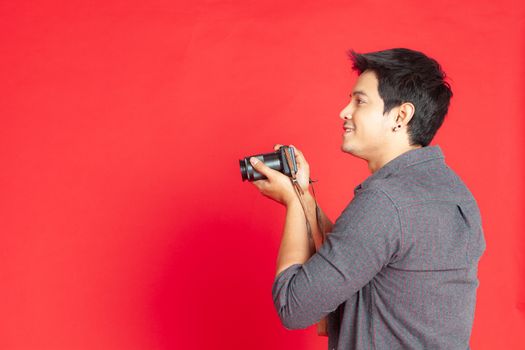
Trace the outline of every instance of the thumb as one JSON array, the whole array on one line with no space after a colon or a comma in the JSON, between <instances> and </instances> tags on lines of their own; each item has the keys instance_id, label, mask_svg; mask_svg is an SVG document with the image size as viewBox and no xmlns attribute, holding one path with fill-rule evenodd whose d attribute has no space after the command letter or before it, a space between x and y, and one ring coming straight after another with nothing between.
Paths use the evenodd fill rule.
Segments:
<instances>
[{"instance_id":1,"label":"thumb","mask_svg":"<svg viewBox=\"0 0 525 350\"><path fill-rule=\"evenodd\" d=\"M257 158L255 157L251 157L250 160L250 162L253 168L258 172L264 175L268 178L270 178L272 176L271 171L272 173L272 169L267 166L261 161Z\"/></svg>"}]
</instances>

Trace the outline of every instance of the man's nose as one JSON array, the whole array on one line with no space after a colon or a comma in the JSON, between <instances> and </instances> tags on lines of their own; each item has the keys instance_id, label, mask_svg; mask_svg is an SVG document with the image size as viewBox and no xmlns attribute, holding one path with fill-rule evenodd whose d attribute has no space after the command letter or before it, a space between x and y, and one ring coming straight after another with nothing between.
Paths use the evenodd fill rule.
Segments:
<instances>
[{"instance_id":1,"label":"man's nose","mask_svg":"<svg viewBox=\"0 0 525 350\"><path fill-rule=\"evenodd\" d=\"M351 104L348 104L340 113L340 118L343 120L347 120L351 119L352 115L351 117L352 110L351 112Z\"/></svg>"}]
</instances>

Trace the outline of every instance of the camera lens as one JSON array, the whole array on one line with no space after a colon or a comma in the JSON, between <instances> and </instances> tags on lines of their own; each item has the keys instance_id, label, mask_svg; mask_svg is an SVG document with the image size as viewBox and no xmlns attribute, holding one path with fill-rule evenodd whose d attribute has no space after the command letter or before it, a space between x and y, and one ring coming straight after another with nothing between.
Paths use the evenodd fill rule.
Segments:
<instances>
[{"instance_id":1,"label":"camera lens","mask_svg":"<svg viewBox=\"0 0 525 350\"><path fill-rule=\"evenodd\" d=\"M268 166L274 169L279 170L279 164L280 166L279 160L277 155L277 165L274 159L270 159L276 157L272 157L268 154L264 155L249 156L239 161L240 163L241 174L243 181L254 181L264 179L267 177L256 171L251 164L249 160L252 156L253 157L257 158ZM271 166L270 166L269 161L270 160Z\"/></svg>"},{"instance_id":2,"label":"camera lens","mask_svg":"<svg viewBox=\"0 0 525 350\"><path fill-rule=\"evenodd\" d=\"M242 159L244 160L239 160L240 165L240 169L243 182L244 181L248 179L247 169L246 160L246 159Z\"/></svg>"},{"instance_id":3,"label":"camera lens","mask_svg":"<svg viewBox=\"0 0 525 350\"><path fill-rule=\"evenodd\" d=\"M295 156L292 148L289 148L287 146L283 146L277 151L272 153L262 154L251 156L246 157L239 161L241 174L243 181L254 181L264 179L267 177L258 172L254 169L249 161L250 158L253 157L257 158L261 161L267 166L284 174L290 176L291 172L286 161L284 149L289 149L292 159L294 170L296 172Z\"/></svg>"}]
</instances>

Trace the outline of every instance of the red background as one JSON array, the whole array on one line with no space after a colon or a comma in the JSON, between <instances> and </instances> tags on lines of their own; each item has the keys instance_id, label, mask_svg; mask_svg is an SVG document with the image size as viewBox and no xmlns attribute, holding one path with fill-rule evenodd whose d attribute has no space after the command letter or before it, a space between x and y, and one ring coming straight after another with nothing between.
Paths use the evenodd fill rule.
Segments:
<instances>
[{"instance_id":1,"label":"red background","mask_svg":"<svg viewBox=\"0 0 525 350\"><path fill-rule=\"evenodd\" d=\"M525 5L520 1L344 1L4 1L0 2L0 115L2 119L0 130L0 349L325 349L327 340L316 336L314 327L299 331L284 330L272 306L271 291L285 208L260 196L254 187L241 181L237 159L252 154L270 152L274 143L294 144L304 152L310 163L320 205L334 220L353 196L353 188L368 176L367 164L340 151L342 123L338 116L355 78L344 51L351 48L363 52L394 47L411 47L438 59L449 76L455 93L448 118L433 143L442 146L448 163L460 174L475 195L481 208L488 248L480 263L478 300L471 344L474 349L523 349L525 340L525 298L524 177Z\"/></svg>"}]
</instances>

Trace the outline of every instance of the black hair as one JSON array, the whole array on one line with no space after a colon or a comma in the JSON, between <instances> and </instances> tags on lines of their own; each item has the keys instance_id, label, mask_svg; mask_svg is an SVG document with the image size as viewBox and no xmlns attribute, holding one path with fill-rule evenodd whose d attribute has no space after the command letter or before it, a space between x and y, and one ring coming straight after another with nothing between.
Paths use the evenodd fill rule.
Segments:
<instances>
[{"instance_id":1,"label":"black hair","mask_svg":"<svg viewBox=\"0 0 525 350\"><path fill-rule=\"evenodd\" d=\"M452 93L450 86L445 80L446 76L437 61L420 52L404 48L397 48L381 51L361 54L351 50L347 53L353 64L352 69L360 75L367 70L374 71L378 80L378 92L384 103L384 113L388 113L393 108L407 102L411 102L415 107L415 112L407 127L410 145L416 145L427 146L431 141L443 122L449 106Z\"/></svg>"}]
</instances>

